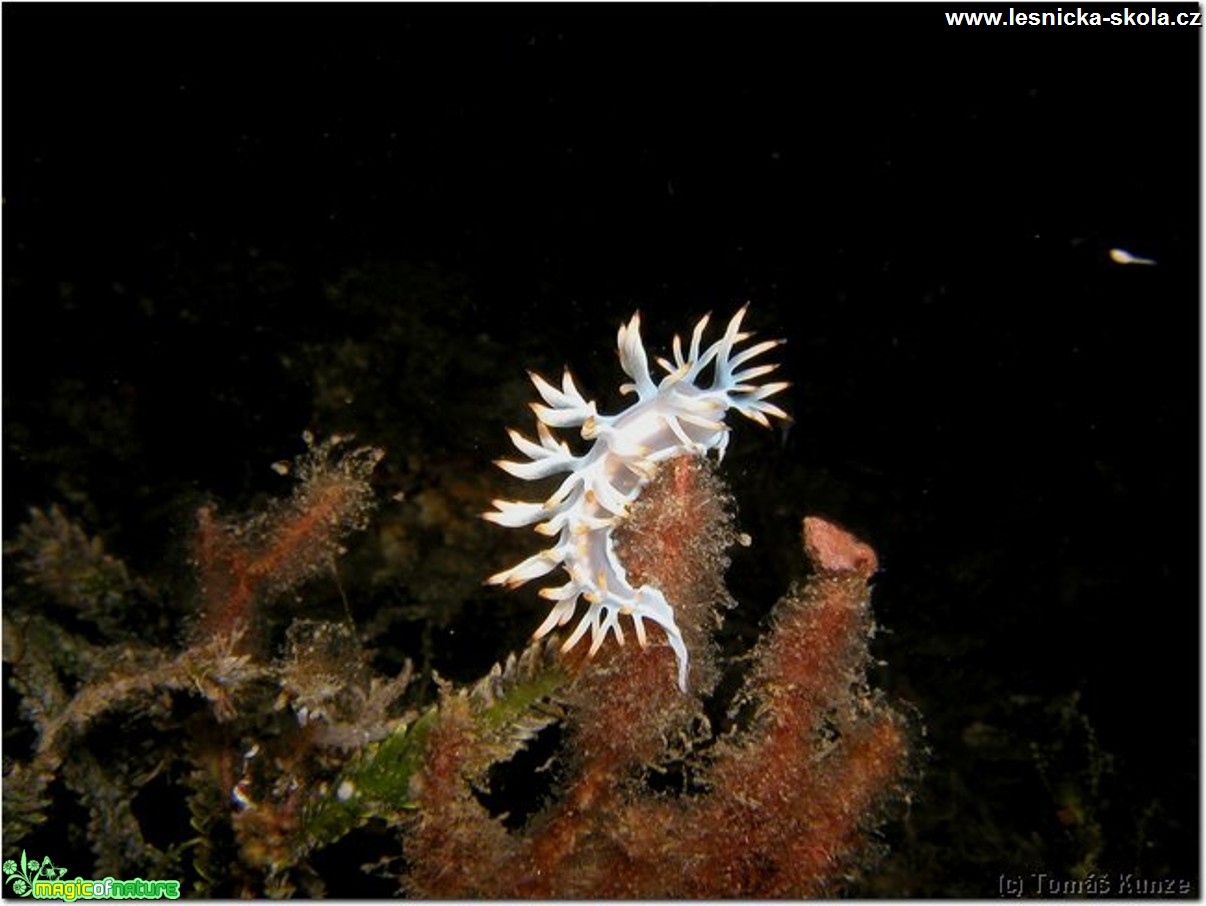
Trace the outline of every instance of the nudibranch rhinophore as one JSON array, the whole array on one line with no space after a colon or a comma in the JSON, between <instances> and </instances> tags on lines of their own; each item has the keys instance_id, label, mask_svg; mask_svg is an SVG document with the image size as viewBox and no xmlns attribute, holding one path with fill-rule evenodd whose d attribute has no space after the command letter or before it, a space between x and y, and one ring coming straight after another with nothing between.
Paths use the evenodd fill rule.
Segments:
<instances>
[{"instance_id":1,"label":"nudibranch rhinophore","mask_svg":"<svg viewBox=\"0 0 1206 906\"><path fill-rule=\"evenodd\" d=\"M558 389L534 372L529 375L546 405L533 403L539 444L510 429L511 441L529 460L522 462L498 460L499 467L524 480L537 480L561 473L568 473L555 492L543 502L493 500L494 511L483 514L486 520L512 528L536 523L535 532L558 539L553 546L486 580L513 588L562 567L570 578L566 584L542 589L538 594L556 603L535 634L536 639L571 620L582 597L588 608L561 648L568 651L590 631L592 656L611 632L623 643L620 615L631 616L639 644L646 645L646 618L660 625L677 657L679 687L685 691L689 658L671 605L660 590L649 585L633 588L614 549L613 532L662 462L683 455L704 456L713 449L722 461L730 430L723 420L730 408L767 427L769 416L786 419L786 413L767 398L790 386L785 382L753 383L779 366L774 364L745 367L750 361L784 342L773 339L737 350L753 334L740 329L748 304L733 315L722 337L700 352L708 315L697 322L685 357L679 336L673 337L673 362L658 357L657 362L668 373L655 385L641 339L639 311L617 332L620 366L632 382L621 385L621 393L636 393L636 402L615 415L603 415L579 392L567 368ZM593 444L579 456L550 429L579 427L583 438ZM705 383L703 373L711 367L711 380Z\"/></svg>"}]
</instances>

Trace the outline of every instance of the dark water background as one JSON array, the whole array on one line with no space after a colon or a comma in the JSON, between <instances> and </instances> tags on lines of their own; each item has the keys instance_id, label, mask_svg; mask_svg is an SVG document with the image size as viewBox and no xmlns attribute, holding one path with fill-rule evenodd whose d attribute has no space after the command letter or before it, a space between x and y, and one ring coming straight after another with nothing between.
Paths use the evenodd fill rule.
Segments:
<instances>
[{"instance_id":1,"label":"dark water background","mask_svg":"<svg viewBox=\"0 0 1206 906\"><path fill-rule=\"evenodd\" d=\"M298 453L300 431L349 431L388 450L379 478L386 492L434 481L492 481L490 460L507 452L503 424L526 426L524 369L572 366L584 389L615 405L614 328L640 307L648 345L662 352L706 310L721 318L749 299L754 329L783 338L790 432L739 425L725 470L756 546L736 554L730 584L748 609L731 631L747 635L798 570L794 536L806 511L850 526L878 549L879 684L923 714L930 752L909 813L887 831L894 852L867 891L880 896L996 896L1001 875L1100 873L1199 882L1199 30L1146 28L959 30L943 24L943 5L845 6L410 6L4 7L4 537L9 538L29 507L60 503L137 569L178 581L193 508L209 494L236 510L284 487L266 464ZM505 564L500 533L487 527L443 575L474 590L428 639L442 673L469 680L529 633L539 605L477 588L477 577ZM408 589L374 587L352 609L426 600L414 576ZM1155 268L1111 262L1111 247L1159 260Z\"/></svg>"}]
</instances>

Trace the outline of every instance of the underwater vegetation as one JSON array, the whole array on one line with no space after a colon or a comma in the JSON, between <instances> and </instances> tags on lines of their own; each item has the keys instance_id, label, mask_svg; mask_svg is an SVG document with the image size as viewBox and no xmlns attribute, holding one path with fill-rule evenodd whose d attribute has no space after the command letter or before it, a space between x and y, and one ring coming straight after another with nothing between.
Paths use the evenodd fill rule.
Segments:
<instances>
[{"instance_id":1,"label":"underwater vegetation","mask_svg":"<svg viewBox=\"0 0 1206 906\"><path fill-rule=\"evenodd\" d=\"M377 317L373 275L353 275L329 291L330 302L365 332L323 369L313 351L318 423L343 424L350 410L383 413L392 390L373 375L398 371L389 354L409 362L408 432L390 432L373 420L355 425L360 436L389 438L378 448L336 434L271 467L290 491L254 502L239 516L205 498L178 515L179 541L167 548L167 568L134 569L88 532L74 507L87 495L63 495L68 504L32 509L5 546L4 663L8 709L4 770L4 851L53 859L84 878L179 878L184 896L233 896L616 897L813 896L850 890L887 849L879 830L914 788L920 724L889 704L869 683L870 588L878 563L872 549L825 519L803 519L798 572L812 571L775 605L757 643L720 643L717 630L736 603L723 581L734 544L782 562L786 553L737 531L732 498L704 451L726 445L725 406L761 422L785 414L764 399L786 384L750 385L774 366L746 364L778 341L746 346L739 312L713 345L702 347L703 321L655 388L634 319L621 334L621 362L646 408L677 413L678 433L612 446L610 419L568 392L536 382L557 428L590 422L617 463L608 487L621 487L620 451L644 450L621 509L592 544L613 593L620 577L673 603L667 622L593 634L591 647L566 645L600 622L545 621L536 639L515 651L472 625L482 582L502 564L482 558L485 523L474 518L500 490L463 461L443 462L425 452L450 420L486 435L502 426L431 404L448 376L413 364L440 359L448 326L392 307L394 321ZM452 376L488 389L496 419L520 385L498 388L490 377L503 352L478 336ZM585 465L545 427L528 453L558 465ZM474 645L470 668L448 677L440 649ZM530 618L519 593L488 602ZM448 292L412 278L413 295ZM501 542L496 557L520 555L522 547ZM464 302L433 310L463 314Z\"/></svg>"},{"instance_id":2,"label":"underwater vegetation","mask_svg":"<svg viewBox=\"0 0 1206 906\"><path fill-rule=\"evenodd\" d=\"M10 567L4 623L5 674L20 700L20 726L7 735L4 784L5 848L9 853L54 819L56 835L86 837L94 864L70 866L74 875L184 879L185 896L340 895L348 873L317 869L322 851L360 832L391 836L394 855L363 868L393 878L395 888L422 897L607 896L808 896L841 891L882 849L876 830L907 789L912 726L868 685L869 581L877 566L871 549L824 519L805 518L801 537L813 575L779 601L763 639L746 655L724 658L712 637L732 599L722 582L729 547L740 540L727 491L706 460L682 456L663 465L615 536L629 574L666 591L692 660L689 692L678 687L675 654L654 629L649 642L559 654L557 632L504 659L479 682L461 685L435 677L438 694L426 701L409 665L395 675L381 674L351 619L317 619L304 608L307 582L333 569L349 537L369 524L376 503L371 477L384 452L337 437L315 443L291 468L294 492L242 518L205 506L198 511L190 549L193 618L179 645L148 643L159 594L56 507L33 511L5 550ZM279 639L266 631L268 613L282 609L293 615ZM140 802L149 789L162 809Z\"/></svg>"}]
</instances>

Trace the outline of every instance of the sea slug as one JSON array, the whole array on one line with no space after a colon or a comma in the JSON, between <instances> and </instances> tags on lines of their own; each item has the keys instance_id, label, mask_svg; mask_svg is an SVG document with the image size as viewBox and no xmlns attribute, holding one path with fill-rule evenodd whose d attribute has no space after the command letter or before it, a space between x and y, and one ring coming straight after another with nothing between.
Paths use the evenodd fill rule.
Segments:
<instances>
[{"instance_id":1,"label":"sea slug","mask_svg":"<svg viewBox=\"0 0 1206 906\"><path fill-rule=\"evenodd\" d=\"M495 510L482 515L486 520L512 528L536 523L535 532L558 539L553 546L486 580L513 588L562 566L570 580L564 585L542 589L538 594L556 603L535 634L536 639L571 620L582 597L588 609L561 648L568 651L590 631L592 656L611 632L623 643L620 615L631 616L639 644L646 645L645 619L660 625L677 657L679 687L687 690L688 655L671 605L660 590L650 586L632 587L614 549L613 532L661 462L682 455L704 456L713 449L723 459L730 428L723 422L729 408L767 427L769 416L786 419L786 412L766 399L789 386L786 382L753 383L775 369L777 364L740 368L784 341L772 340L737 350L752 334L740 330L748 305L732 316L723 336L701 352L701 342L710 317L704 316L696 325L685 357L679 335L673 339L673 361L656 359L667 374L655 385L641 339L639 311L618 332L619 363L631 382L621 385L621 393L636 393L636 402L615 415L603 415L579 392L567 368L559 389L534 373L529 374L545 405L533 403L539 444L510 429L509 436L528 461L496 461L501 468L520 479L536 480L567 472L557 490L543 502L493 500ZM582 438L593 443L579 456L550 429L580 427ZM711 367L711 380L705 383L702 374Z\"/></svg>"}]
</instances>

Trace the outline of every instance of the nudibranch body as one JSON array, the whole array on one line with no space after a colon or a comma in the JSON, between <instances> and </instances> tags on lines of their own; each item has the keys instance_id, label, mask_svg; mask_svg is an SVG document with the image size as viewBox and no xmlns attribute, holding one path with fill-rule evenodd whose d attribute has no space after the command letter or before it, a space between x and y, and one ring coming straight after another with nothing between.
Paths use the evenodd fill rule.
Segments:
<instances>
[{"instance_id":1,"label":"nudibranch body","mask_svg":"<svg viewBox=\"0 0 1206 906\"><path fill-rule=\"evenodd\" d=\"M483 518L510 528L536 523L534 531L557 539L553 546L488 579L488 583L516 587L562 566L570 580L563 585L541 589L539 595L556 603L534 635L539 638L572 618L581 597L588 609L561 648L570 649L590 631L592 656L612 632L622 645L621 615L631 617L639 644L646 645L645 619L660 625L677 657L679 685L685 692L689 658L671 605L660 590L647 584L633 589L614 549L613 532L661 462L681 455L705 455L714 449L722 460L730 431L724 420L729 408L768 427L768 416L787 418L786 413L767 399L787 387L787 382L753 383L776 368L776 364L746 367L751 360L783 342L775 339L737 350L753 334L741 331L746 306L730 320L724 335L700 352L708 315L696 324L685 357L679 336L673 339L673 361L657 360L667 374L655 385L641 339L639 311L617 333L621 368L632 381L621 386L621 393L636 393L636 402L616 415L598 414L595 402L585 400L566 369L559 389L532 372L530 376L545 405L534 403L539 444L512 430L508 434L527 462L498 461L498 466L521 479L536 480L567 472L557 490L544 502L493 500L494 509ZM578 456L550 429L578 427L592 446ZM701 376L711 367L710 382Z\"/></svg>"}]
</instances>

